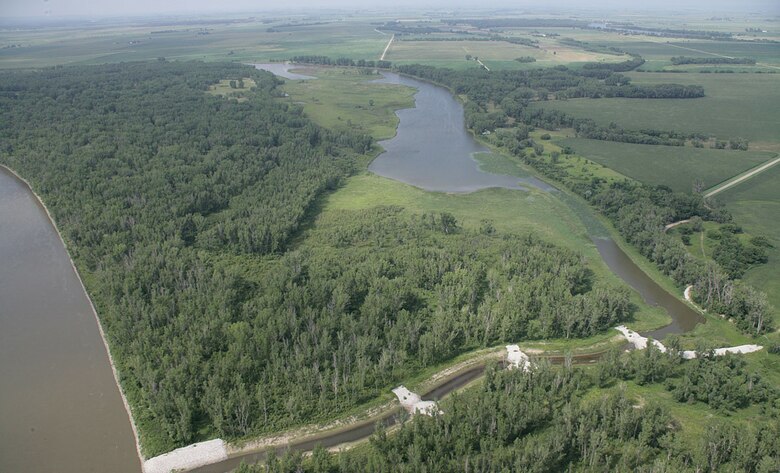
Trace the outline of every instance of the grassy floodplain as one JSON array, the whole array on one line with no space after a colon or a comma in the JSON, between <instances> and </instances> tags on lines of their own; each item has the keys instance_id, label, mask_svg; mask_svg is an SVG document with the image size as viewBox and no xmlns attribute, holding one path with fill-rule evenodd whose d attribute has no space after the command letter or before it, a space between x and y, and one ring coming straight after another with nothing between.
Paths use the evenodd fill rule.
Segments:
<instances>
[{"instance_id":1,"label":"grassy floodplain","mask_svg":"<svg viewBox=\"0 0 780 473\"><path fill-rule=\"evenodd\" d=\"M488 189L468 194L457 194L430 192L372 174L366 171L348 179L343 187L325 198L321 211L359 210L388 205L399 206L412 213L435 212L445 211L453 214L464 227L478 229L484 220L490 220L499 232L519 234L533 233L547 241L581 252L598 278L602 278L616 284L622 283L607 267L590 239L580 217L556 195L534 189L524 192L505 189ZM283 88L291 97L283 99L302 104L306 113L318 124L336 129L347 126L369 133L378 138L387 138L394 135L397 119L392 110L413 106L413 89L404 86L370 83L375 77L362 75L354 69L342 68L302 68L301 72L316 76L317 80L303 81L287 81ZM631 326L640 331L663 325L670 320L663 310L647 306L636 293L632 293L632 301L639 309ZM494 154L478 155L483 170L527 177L530 170L505 156ZM595 343L611 338L613 334L604 334L588 343ZM374 100L374 107L366 106L368 100ZM566 345L554 344L557 350Z\"/></svg>"},{"instance_id":2,"label":"grassy floodplain","mask_svg":"<svg viewBox=\"0 0 780 473\"><path fill-rule=\"evenodd\" d=\"M317 80L305 81L296 81L288 80L284 87L291 102L302 105L306 114L316 122L325 127L338 130L347 129L357 130L370 135L377 140L391 138L394 134L398 119L395 114L395 110L414 107L414 90L403 86L372 83L381 76L360 74L356 69L344 68L303 68L302 73L316 76Z\"/></svg>"}]
</instances>

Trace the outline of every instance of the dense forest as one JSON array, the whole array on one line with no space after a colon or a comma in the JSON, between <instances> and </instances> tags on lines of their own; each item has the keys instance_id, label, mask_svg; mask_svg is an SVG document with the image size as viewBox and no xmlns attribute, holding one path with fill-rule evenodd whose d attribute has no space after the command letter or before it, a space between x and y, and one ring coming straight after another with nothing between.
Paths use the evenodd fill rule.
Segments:
<instances>
[{"instance_id":1,"label":"dense forest","mask_svg":"<svg viewBox=\"0 0 780 473\"><path fill-rule=\"evenodd\" d=\"M273 75L238 64L152 62L0 73L0 161L28 178L51 210L97 308L142 437L144 453L151 456L208 436L235 438L331 418L386 391L401 378L472 348L531 338L591 336L631 317L627 291L595 281L581 256L528 236L499 235L488 224L482 232L465 231L449 213L411 215L395 207L317 215L317 199L355 170L356 156L371 149L371 137L325 130L308 121L299 108L274 99L281 95ZM208 86L223 80L252 79L257 86L239 97L208 94Z\"/></svg>"},{"instance_id":2,"label":"dense forest","mask_svg":"<svg viewBox=\"0 0 780 473\"><path fill-rule=\"evenodd\" d=\"M714 357L703 347L697 360L683 362L674 348L665 355L652 348L626 355L613 350L592 370L569 366L557 368L542 364L529 372L488 369L482 384L441 402L443 412L432 417L418 416L402 424L399 430L390 434L380 425L368 445L334 456L319 448L306 460L296 451L269 457L263 465L239 467L238 473L267 472L279 473L308 472L477 472L549 472L572 471L707 472L730 471L770 473L780 468L780 407L777 390L745 367L745 362L736 356ZM761 420L743 427L724 420L712 420L700 437L689 437L669 409L675 403L707 406L715 413L728 417L749 408L761 411ZM668 394L664 403L627 393L626 384L660 388Z\"/></svg>"},{"instance_id":3,"label":"dense forest","mask_svg":"<svg viewBox=\"0 0 780 473\"><path fill-rule=\"evenodd\" d=\"M536 126L551 129L573 127L581 136L634 143L683 145L686 138L701 138L672 132L660 132L653 130L626 130L616 125L602 127L589 120L575 120L560 112L527 109L531 101L547 100L551 94L571 94L572 90L596 90L627 87L626 77L608 70L591 69L587 72L572 71L564 67L532 71L504 71L489 73L478 70L459 71L416 65L398 67L402 72L440 83L469 98L464 107L467 125L476 132L497 131L492 140L545 175L563 184L587 200L609 218L625 239L681 286L694 285L694 299L706 309L733 319L742 330L755 335L773 330L766 295L737 279L748 265L765 261L760 249L738 246L730 236L726 235L716 254L718 262L705 263L689 254L682 242L663 232L666 224L695 216L708 220L727 222L732 218L726 211L707 202L701 194L676 193L663 186L652 186L626 181L618 182L595 178L584 179L570 175L565 167L543 156L543 146L529 138L529 130ZM684 98L703 95L703 89L698 86L695 93L687 86L666 84L654 86L635 96L652 97L656 91L670 92L669 97ZM733 147L747 150L747 144L733 139ZM592 71L603 75L590 77ZM515 119L512 126L507 118Z\"/></svg>"}]
</instances>

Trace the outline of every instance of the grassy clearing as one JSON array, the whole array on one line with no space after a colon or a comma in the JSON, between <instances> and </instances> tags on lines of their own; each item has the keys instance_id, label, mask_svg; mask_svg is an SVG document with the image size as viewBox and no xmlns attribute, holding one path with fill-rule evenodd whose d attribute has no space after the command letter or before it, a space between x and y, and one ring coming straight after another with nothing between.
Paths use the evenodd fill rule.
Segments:
<instances>
[{"instance_id":1,"label":"grassy clearing","mask_svg":"<svg viewBox=\"0 0 780 473\"><path fill-rule=\"evenodd\" d=\"M690 443L687 448L692 449L696 447L699 440L705 432L715 422L741 423L744 427L751 419L760 420L762 415L758 408L753 406L730 413L721 412L711 408L706 404L699 402L691 404L677 402L663 384L639 385L632 381L621 383L625 388L626 393L639 401L652 401L665 407L679 423L683 433L688 434L681 437Z\"/></svg>"},{"instance_id":2,"label":"grassy clearing","mask_svg":"<svg viewBox=\"0 0 780 473\"><path fill-rule=\"evenodd\" d=\"M653 185L666 185L679 192L691 192L694 181L698 179L704 182L704 188L708 188L775 157L775 153L767 152L720 150L702 148L659 146L611 142L580 138L571 138L558 141L560 145L569 146L578 154L634 179Z\"/></svg>"},{"instance_id":3,"label":"grassy clearing","mask_svg":"<svg viewBox=\"0 0 780 473\"><path fill-rule=\"evenodd\" d=\"M246 101L245 93L250 91L256 84L254 80L250 78L241 78L239 83L239 79L226 79L222 80L217 84L210 86L208 92L209 94L223 96L234 96L238 98L238 101ZM230 86L232 81L234 83L235 87Z\"/></svg>"},{"instance_id":4,"label":"grassy clearing","mask_svg":"<svg viewBox=\"0 0 780 473\"><path fill-rule=\"evenodd\" d=\"M576 117L591 118L603 125L613 122L630 129L646 129L671 130L711 134L723 139L741 137L750 140L751 150L780 151L780 93L780 74L682 74L660 73L629 73L636 84L678 83L688 85L703 85L707 97L687 100L675 99L661 99L657 100L613 98L607 99L580 99L539 103L533 106L562 110Z\"/></svg>"},{"instance_id":5,"label":"grassy clearing","mask_svg":"<svg viewBox=\"0 0 780 473\"><path fill-rule=\"evenodd\" d=\"M350 129L369 134L379 141L394 136L398 120L394 110L413 107L415 90L407 86L371 83L380 76L360 74L358 70L350 68L306 68L306 74L316 76L317 80L305 81L289 81L283 86L291 102L302 104L307 115L319 125L335 130Z\"/></svg>"}]
</instances>

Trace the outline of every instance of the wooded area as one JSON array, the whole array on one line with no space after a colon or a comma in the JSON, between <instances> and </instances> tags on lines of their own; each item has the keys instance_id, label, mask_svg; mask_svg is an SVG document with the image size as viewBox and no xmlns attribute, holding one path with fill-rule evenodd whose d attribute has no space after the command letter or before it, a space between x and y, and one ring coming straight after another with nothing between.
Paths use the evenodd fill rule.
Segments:
<instances>
[{"instance_id":1,"label":"wooded area","mask_svg":"<svg viewBox=\"0 0 780 473\"><path fill-rule=\"evenodd\" d=\"M31 73L0 74L0 159L29 179L52 211L104 323L124 387L141 430L145 454L154 455L208 436L235 438L331 418L372 399L404 377L469 349L532 338L591 336L631 317L627 292L595 281L580 255L527 236L498 235L487 225L482 233L466 232L449 213L411 215L396 208L317 215L316 200L353 171L356 156L371 148L371 137L322 129L303 116L300 108L276 101L278 80L269 74L235 64L155 62L52 69ZM238 100L205 93L210 84L250 77L258 87Z\"/></svg>"}]
</instances>

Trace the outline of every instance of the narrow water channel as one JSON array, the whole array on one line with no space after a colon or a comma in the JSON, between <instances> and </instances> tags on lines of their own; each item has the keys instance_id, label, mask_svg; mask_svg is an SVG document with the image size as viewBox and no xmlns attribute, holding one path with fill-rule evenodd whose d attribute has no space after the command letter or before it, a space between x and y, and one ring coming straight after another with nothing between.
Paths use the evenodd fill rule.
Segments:
<instances>
[{"instance_id":1,"label":"narrow water channel","mask_svg":"<svg viewBox=\"0 0 780 473\"><path fill-rule=\"evenodd\" d=\"M0 472L73 473L96 472L137 473L141 469L130 424L114 379L96 321L63 245L45 212L27 186L0 167Z\"/></svg>"}]
</instances>

